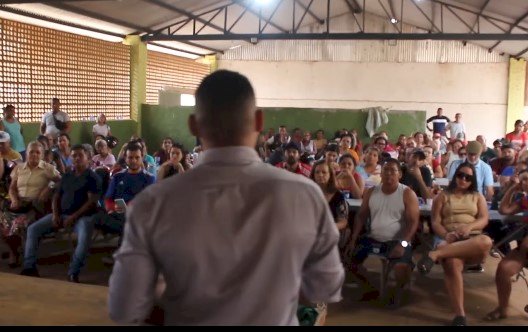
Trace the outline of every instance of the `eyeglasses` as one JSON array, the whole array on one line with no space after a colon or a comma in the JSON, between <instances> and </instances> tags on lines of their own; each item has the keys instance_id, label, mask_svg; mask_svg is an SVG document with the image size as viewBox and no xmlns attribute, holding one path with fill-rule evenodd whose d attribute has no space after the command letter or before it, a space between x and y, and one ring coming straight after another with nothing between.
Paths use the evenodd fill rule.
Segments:
<instances>
[{"instance_id":1,"label":"eyeglasses","mask_svg":"<svg viewBox=\"0 0 528 332\"><path fill-rule=\"evenodd\" d=\"M473 176L463 172L460 172L456 174L456 177L459 179L464 180L468 182L470 182L471 181Z\"/></svg>"},{"instance_id":2,"label":"eyeglasses","mask_svg":"<svg viewBox=\"0 0 528 332\"><path fill-rule=\"evenodd\" d=\"M461 157L466 156L467 156L467 153L459 153L458 155Z\"/></svg>"}]
</instances>

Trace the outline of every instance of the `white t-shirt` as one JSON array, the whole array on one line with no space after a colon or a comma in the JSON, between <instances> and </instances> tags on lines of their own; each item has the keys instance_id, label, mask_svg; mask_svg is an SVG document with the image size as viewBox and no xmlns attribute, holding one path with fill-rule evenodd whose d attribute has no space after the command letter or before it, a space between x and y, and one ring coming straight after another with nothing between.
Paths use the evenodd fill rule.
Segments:
<instances>
[{"instance_id":1,"label":"white t-shirt","mask_svg":"<svg viewBox=\"0 0 528 332\"><path fill-rule=\"evenodd\" d=\"M464 123L460 122L459 123L455 122L450 122L449 126L450 130L450 138L453 139L458 139L465 140L465 127Z\"/></svg>"},{"instance_id":2,"label":"white t-shirt","mask_svg":"<svg viewBox=\"0 0 528 332\"><path fill-rule=\"evenodd\" d=\"M45 135L50 134L54 136L56 138L60 134L60 130L56 127L53 113L52 111L44 114L42 119L42 123L45 123L46 126ZM62 111L58 111L55 115L55 116L59 121L66 122L70 121L69 117L66 113Z\"/></svg>"},{"instance_id":3,"label":"white t-shirt","mask_svg":"<svg viewBox=\"0 0 528 332\"><path fill-rule=\"evenodd\" d=\"M92 131L94 134L99 135L106 137L110 131L110 126L106 124L103 125L95 124Z\"/></svg>"}]
</instances>

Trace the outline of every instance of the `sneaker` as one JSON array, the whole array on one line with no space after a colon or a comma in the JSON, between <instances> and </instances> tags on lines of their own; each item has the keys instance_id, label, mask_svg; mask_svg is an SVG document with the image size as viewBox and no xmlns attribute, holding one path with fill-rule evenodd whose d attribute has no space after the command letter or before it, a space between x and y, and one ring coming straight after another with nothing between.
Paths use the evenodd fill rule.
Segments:
<instances>
[{"instance_id":1,"label":"sneaker","mask_svg":"<svg viewBox=\"0 0 528 332\"><path fill-rule=\"evenodd\" d=\"M72 274L68 276L68 280L73 283L80 283L79 279L79 275L77 274Z\"/></svg>"},{"instance_id":2,"label":"sneaker","mask_svg":"<svg viewBox=\"0 0 528 332\"><path fill-rule=\"evenodd\" d=\"M451 324L451 326L467 326L466 316L456 316L453 320Z\"/></svg>"},{"instance_id":3,"label":"sneaker","mask_svg":"<svg viewBox=\"0 0 528 332\"><path fill-rule=\"evenodd\" d=\"M35 268L24 268L20 273L20 275L27 276L36 277L40 277L38 270Z\"/></svg>"},{"instance_id":4,"label":"sneaker","mask_svg":"<svg viewBox=\"0 0 528 332\"><path fill-rule=\"evenodd\" d=\"M470 273L482 273L484 272L484 268L483 268L482 264L478 264L476 265L468 266L465 268L465 272Z\"/></svg>"},{"instance_id":5,"label":"sneaker","mask_svg":"<svg viewBox=\"0 0 528 332\"><path fill-rule=\"evenodd\" d=\"M501 258L501 256L497 250L495 249L491 249L490 252L490 256L494 257L495 258Z\"/></svg>"}]
</instances>

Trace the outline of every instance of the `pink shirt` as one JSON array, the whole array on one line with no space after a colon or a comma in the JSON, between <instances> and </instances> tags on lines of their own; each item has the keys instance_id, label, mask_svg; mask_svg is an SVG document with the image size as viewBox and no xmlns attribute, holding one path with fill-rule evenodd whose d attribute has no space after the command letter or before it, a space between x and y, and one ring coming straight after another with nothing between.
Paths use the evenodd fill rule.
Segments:
<instances>
[{"instance_id":1,"label":"pink shirt","mask_svg":"<svg viewBox=\"0 0 528 332\"><path fill-rule=\"evenodd\" d=\"M103 166L112 167L116 162L114 155L109 153L106 157L107 158L103 158L100 154L95 155L92 159L94 166L95 167L99 166Z\"/></svg>"}]
</instances>

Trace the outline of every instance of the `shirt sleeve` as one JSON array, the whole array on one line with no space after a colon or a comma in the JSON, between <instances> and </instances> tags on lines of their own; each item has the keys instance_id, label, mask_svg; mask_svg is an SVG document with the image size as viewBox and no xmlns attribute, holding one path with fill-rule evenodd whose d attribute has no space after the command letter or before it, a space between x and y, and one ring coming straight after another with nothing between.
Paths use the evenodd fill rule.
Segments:
<instances>
[{"instance_id":1,"label":"shirt sleeve","mask_svg":"<svg viewBox=\"0 0 528 332\"><path fill-rule=\"evenodd\" d=\"M66 122L70 121L70 119L67 113L66 112L62 112L64 120L64 122Z\"/></svg>"},{"instance_id":2,"label":"shirt sleeve","mask_svg":"<svg viewBox=\"0 0 528 332\"><path fill-rule=\"evenodd\" d=\"M115 198L115 194L116 184L120 176L116 175L114 175L111 179L110 183L108 187L107 191L105 195L105 199L113 199Z\"/></svg>"},{"instance_id":3,"label":"shirt sleeve","mask_svg":"<svg viewBox=\"0 0 528 332\"><path fill-rule=\"evenodd\" d=\"M101 179L98 175L93 172L91 172L90 177L88 184L88 191L94 194L99 195L101 194L102 188L102 183Z\"/></svg>"},{"instance_id":4,"label":"shirt sleeve","mask_svg":"<svg viewBox=\"0 0 528 332\"><path fill-rule=\"evenodd\" d=\"M142 200L127 208L127 224L124 230L123 241L117 252L114 256L115 262L109 282L109 289L108 306L110 318L116 322L125 323L143 323L148 316L154 304L155 291L158 273L149 243L148 234L152 234L146 228L143 221L148 217L148 201ZM141 265L141 269L136 268Z\"/></svg>"},{"instance_id":5,"label":"shirt sleeve","mask_svg":"<svg viewBox=\"0 0 528 332\"><path fill-rule=\"evenodd\" d=\"M494 183L491 167L488 165L482 162L484 167L483 168L483 172L484 178L483 185L487 187L490 186L492 186Z\"/></svg>"},{"instance_id":6,"label":"shirt sleeve","mask_svg":"<svg viewBox=\"0 0 528 332\"><path fill-rule=\"evenodd\" d=\"M457 168L460 163L460 161L458 160L456 160L452 162L448 170L448 177L447 177L450 181L454 176L454 174Z\"/></svg>"},{"instance_id":7,"label":"shirt sleeve","mask_svg":"<svg viewBox=\"0 0 528 332\"><path fill-rule=\"evenodd\" d=\"M424 182L427 187L432 187L432 177L431 173L429 169L425 167L420 168L420 169Z\"/></svg>"},{"instance_id":8,"label":"shirt sleeve","mask_svg":"<svg viewBox=\"0 0 528 332\"><path fill-rule=\"evenodd\" d=\"M343 266L341 262L338 250L338 245L339 234L329 208L322 196L315 208L319 210L318 230L313 246L303 266L302 281L301 289L304 296L311 302L337 302L341 300L341 290L345 276Z\"/></svg>"},{"instance_id":9,"label":"shirt sleeve","mask_svg":"<svg viewBox=\"0 0 528 332\"><path fill-rule=\"evenodd\" d=\"M47 113L45 113L42 118L41 124L42 123L46 123L46 119Z\"/></svg>"},{"instance_id":10,"label":"shirt sleeve","mask_svg":"<svg viewBox=\"0 0 528 332\"><path fill-rule=\"evenodd\" d=\"M12 180L12 181L16 181L18 178L18 170L20 166L16 166L18 167L15 167L13 171L11 172L10 176Z\"/></svg>"}]
</instances>

